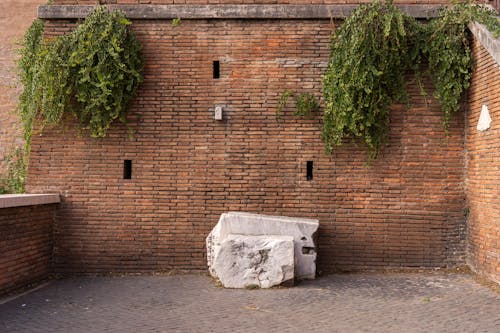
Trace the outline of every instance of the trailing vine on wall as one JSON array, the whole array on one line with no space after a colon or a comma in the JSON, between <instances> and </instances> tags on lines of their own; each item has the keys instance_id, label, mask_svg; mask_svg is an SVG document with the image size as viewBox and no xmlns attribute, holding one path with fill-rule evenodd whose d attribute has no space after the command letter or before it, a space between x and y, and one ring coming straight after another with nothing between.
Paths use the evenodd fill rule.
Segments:
<instances>
[{"instance_id":1,"label":"trailing vine on wall","mask_svg":"<svg viewBox=\"0 0 500 333\"><path fill-rule=\"evenodd\" d=\"M312 113L316 112L320 110L320 104L317 98L312 94L307 92L303 93L297 93L290 90L286 90L279 98L277 107L276 112L276 118L279 123L283 113L291 97L295 100L295 109L294 116L303 117L308 117L312 115Z\"/></svg>"},{"instance_id":2,"label":"trailing vine on wall","mask_svg":"<svg viewBox=\"0 0 500 333\"><path fill-rule=\"evenodd\" d=\"M0 194L15 193L25 193L25 182L27 166L26 163L27 163L26 152L22 147L14 147L9 153L6 157L6 172L2 175L0 175Z\"/></svg>"},{"instance_id":3,"label":"trailing vine on wall","mask_svg":"<svg viewBox=\"0 0 500 333\"><path fill-rule=\"evenodd\" d=\"M316 112L320 110L320 105L318 100L313 94L305 92L307 93L301 93L297 95L295 99L296 105L296 110L294 114L296 116L304 117L308 117L312 115L312 113Z\"/></svg>"},{"instance_id":4,"label":"trailing vine on wall","mask_svg":"<svg viewBox=\"0 0 500 333\"><path fill-rule=\"evenodd\" d=\"M475 5L469 1L444 8L437 19L421 22L405 14L390 1L384 2L377 1L370 4L360 5L332 35L330 59L323 77L323 96L324 102L322 138L328 153L349 138L360 138L368 148L370 161L376 158L387 139L389 124L389 107L396 102L406 102L408 98L405 83L405 75L413 71L419 81L423 67L428 69L436 88L434 95L440 103L443 114L443 126L447 132L452 114L458 110L463 92L469 87L472 69L472 59L467 28L468 24L475 21L485 24L495 37L500 34L500 26L496 13L487 8ZM285 92L279 102L277 112L289 96Z\"/></svg>"},{"instance_id":5,"label":"trailing vine on wall","mask_svg":"<svg viewBox=\"0 0 500 333\"><path fill-rule=\"evenodd\" d=\"M18 62L19 76L21 82L23 86L23 90L20 94L18 108L21 120L24 125L24 137L28 148L31 141L32 128L35 117L39 115L38 104L33 101L40 99L34 96L40 92L40 72L39 68L41 64L40 58L44 28L43 21L36 19L25 33L20 54L21 56Z\"/></svg>"},{"instance_id":6,"label":"trailing vine on wall","mask_svg":"<svg viewBox=\"0 0 500 333\"><path fill-rule=\"evenodd\" d=\"M24 89L21 95L19 107L25 130L25 139L29 142L34 125L41 130L47 125L58 125L65 114L71 113L77 118L83 128L89 129L91 137L104 137L111 124L116 120L126 124L126 112L128 103L135 94L142 79L143 60L140 51L140 45L128 27L132 23L119 11L109 11L104 7L98 7L70 34L42 41L43 31L43 22L36 20L26 33L19 63L20 74Z\"/></svg>"},{"instance_id":7,"label":"trailing vine on wall","mask_svg":"<svg viewBox=\"0 0 500 333\"><path fill-rule=\"evenodd\" d=\"M406 99L404 76L411 64L415 62L417 52L412 52L411 45L415 22L391 3L385 4L377 2L358 7L332 36L330 61L323 77L323 94L325 102L323 136L326 151L331 152L334 146L341 144L346 137L360 137L368 147L371 159L376 158L381 146L386 142L389 122L389 106L396 101L402 101Z\"/></svg>"},{"instance_id":8,"label":"trailing vine on wall","mask_svg":"<svg viewBox=\"0 0 500 333\"><path fill-rule=\"evenodd\" d=\"M24 187L26 175L33 123L39 114L33 102L36 98L35 95L39 93L40 77L38 76L40 63L38 58L41 51L44 28L43 21L36 19L25 33L20 52L20 58L18 62L19 76L20 80L24 87L19 97L18 109L21 120L24 125L24 131L25 147L13 147L5 158L5 163L6 167L4 173L0 175L0 194L13 193L24 193L25 187Z\"/></svg>"},{"instance_id":9,"label":"trailing vine on wall","mask_svg":"<svg viewBox=\"0 0 500 333\"><path fill-rule=\"evenodd\" d=\"M70 36L70 49L68 63L71 74L75 76L72 95L76 97L77 107L73 108L74 113L82 125L90 128L90 134L94 137L104 137L112 122L117 119L126 125L126 114L128 102L136 93L139 84L142 80L143 61L140 53L141 47L134 35L127 27L132 23L119 11L109 11L103 7L97 7Z\"/></svg>"},{"instance_id":10,"label":"trailing vine on wall","mask_svg":"<svg viewBox=\"0 0 500 333\"><path fill-rule=\"evenodd\" d=\"M431 21L428 25L424 26L425 42L421 44L423 54L429 65L429 71L435 86L435 96L440 102L443 115L443 125L447 131L452 115L459 110L461 98L465 90L469 87L473 68L473 61L469 41L468 24L475 21L485 24L496 38L500 33L500 25L496 14L489 9L466 2L451 6L442 11L439 18Z\"/></svg>"},{"instance_id":11,"label":"trailing vine on wall","mask_svg":"<svg viewBox=\"0 0 500 333\"><path fill-rule=\"evenodd\" d=\"M44 22L36 19L25 33L18 63L19 75L23 88L19 98L18 109L24 128L25 149L17 148L7 157L7 173L0 178L0 193L5 192L19 193L23 191L32 133L34 128L41 131L47 126L57 126L66 114L72 114L79 122L82 128L88 129L92 137L104 137L114 120L127 124L126 114L128 102L135 96L138 86L142 80L143 62L140 45L130 28L131 23L121 11L110 11L104 7L99 6L69 34L44 40Z\"/></svg>"}]
</instances>

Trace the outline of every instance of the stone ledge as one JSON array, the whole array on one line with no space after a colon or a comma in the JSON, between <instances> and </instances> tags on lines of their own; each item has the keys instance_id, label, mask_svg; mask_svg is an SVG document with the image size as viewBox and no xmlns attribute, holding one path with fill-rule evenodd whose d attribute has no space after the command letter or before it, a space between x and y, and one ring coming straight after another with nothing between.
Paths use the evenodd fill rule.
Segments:
<instances>
[{"instance_id":1,"label":"stone ledge","mask_svg":"<svg viewBox=\"0 0 500 333\"><path fill-rule=\"evenodd\" d=\"M24 206L39 205L58 203L60 202L60 198L58 194L9 194L5 195L0 195L0 208L7 208Z\"/></svg>"},{"instance_id":2,"label":"stone ledge","mask_svg":"<svg viewBox=\"0 0 500 333\"><path fill-rule=\"evenodd\" d=\"M357 6L345 4L325 5L314 5L310 4L296 5L235 5L230 4L226 5L108 5L109 8L122 10L129 19L171 19L175 18L188 19L320 19L343 18L349 15ZM38 7L38 17L44 19L77 19L86 17L95 6L89 5L44 5ZM436 17L441 5L417 4L419 5L397 5L406 13L417 18L427 18Z\"/></svg>"},{"instance_id":3,"label":"stone ledge","mask_svg":"<svg viewBox=\"0 0 500 333\"><path fill-rule=\"evenodd\" d=\"M469 24L469 28L473 35L488 52L494 59L497 64L500 64L500 38L494 38L493 34L483 25L477 22Z\"/></svg>"}]
</instances>

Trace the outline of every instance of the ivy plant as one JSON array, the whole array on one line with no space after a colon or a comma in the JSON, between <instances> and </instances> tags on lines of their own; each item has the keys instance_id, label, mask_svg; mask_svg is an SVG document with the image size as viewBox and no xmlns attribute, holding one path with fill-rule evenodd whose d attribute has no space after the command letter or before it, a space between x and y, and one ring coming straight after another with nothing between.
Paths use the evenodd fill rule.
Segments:
<instances>
[{"instance_id":1,"label":"ivy plant","mask_svg":"<svg viewBox=\"0 0 500 333\"><path fill-rule=\"evenodd\" d=\"M301 93L297 95L295 100L296 102L296 110L294 114L296 116L303 116L307 117L311 116L311 114L320 110L320 105L318 100L313 94L305 92L307 93Z\"/></svg>"},{"instance_id":2,"label":"ivy plant","mask_svg":"<svg viewBox=\"0 0 500 333\"><path fill-rule=\"evenodd\" d=\"M386 3L376 2L359 6L334 33L332 37L330 59L323 77L323 94L325 102L323 131L322 135L326 151L331 152L334 147L341 144L346 137L362 138L369 150L370 159L376 158L381 146L386 142L389 122L389 106L395 102L406 100L406 94L404 76L410 66L415 60L416 53L411 50L411 36L414 29L415 22L390 2Z\"/></svg>"},{"instance_id":3,"label":"ivy plant","mask_svg":"<svg viewBox=\"0 0 500 333\"><path fill-rule=\"evenodd\" d=\"M23 88L19 98L18 110L24 126L25 149L20 153L19 148L7 157L8 173L0 181L0 192L19 192L24 190L24 181L32 134L34 127L41 132L47 126L57 126L68 113L74 115L82 127L88 129L92 137L104 137L112 123L116 120L126 124L126 114L128 102L135 96L138 87L142 80L143 62L140 45L130 28L131 23L121 11L110 11L104 7L99 6L69 34L44 39L44 22L36 19L25 33L18 63L19 75Z\"/></svg>"},{"instance_id":4,"label":"ivy plant","mask_svg":"<svg viewBox=\"0 0 500 333\"><path fill-rule=\"evenodd\" d=\"M443 114L443 124L447 132L452 115L459 110L461 98L465 90L469 87L473 68L473 60L469 42L470 38L467 27L469 23L476 21L485 24L497 38L500 32L500 25L495 13L489 9L481 6L476 6L469 2L465 2L450 6L441 11L439 18L432 20L424 29L426 43L421 44L423 53L428 60L429 70L435 86L435 97L440 101Z\"/></svg>"},{"instance_id":5,"label":"ivy plant","mask_svg":"<svg viewBox=\"0 0 500 333\"><path fill-rule=\"evenodd\" d=\"M118 119L121 123L126 123L126 113L128 102L135 94L139 84L142 80L142 74L143 63L140 52L141 47L134 35L127 27L132 23L119 11L109 11L103 7L98 7L76 29L70 36L68 66L73 77L71 96L76 98L76 105L73 109L74 113L84 127L89 126L92 137L104 137L112 122Z\"/></svg>"},{"instance_id":6,"label":"ivy plant","mask_svg":"<svg viewBox=\"0 0 500 333\"><path fill-rule=\"evenodd\" d=\"M22 45L24 46L20 49L20 58L18 62L19 76L23 89L19 97L19 101L18 108L21 119L24 125L24 135L28 147L31 140L31 134L35 117L40 114L38 104L40 98L38 95L42 85L40 81L41 52L43 33L44 35L44 25L42 20L36 19L25 33Z\"/></svg>"},{"instance_id":7,"label":"ivy plant","mask_svg":"<svg viewBox=\"0 0 500 333\"><path fill-rule=\"evenodd\" d=\"M278 103L276 110L276 118L278 122L281 120L282 113L287 105L290 98L294 98L295 102L295 109L294 116L303 117L309 117L315 112L320 110L320 104L317 98L312 94L307 92L301 93L296 93L290 90L286 90L279 98Z\"/></svg>"},{"instance_id":8,"label":"ivy plant","mask_svg":"<svg viewBox=\"0 0 500 333\"><path fill-rule=\"evenodd\" d=\"M443 113L443 124L447 132L452 114L458 110L463 92L469 87L472 69L472 54L468 42L467 25L475 20L485 24L496 37L500 32L500 24L495 12L487 8L467 2L445 7L437 18L427 22L420 22L406 15L389 1L385 3L377 1L370 4L360 5L332 35L330 60L323 77L323 95L325 102L322 136L326 151L330 152L348 137L360 138L369 150L369 160L375 160L387 138L389 123L389 108L391 104L407 100L404 76L412 70L419 79L422 61L428 63L429 71L436 87L435 96L440 103Z\"/></svg>"},{"instance_id":9,"label":"ivy plant","mask_svg":"<svg viewBox=\"0 0 500 333\"><path fill-rule=\"evenodd\" d=\"M36 20L26 33L19 63L21 81L24 87L20 100L19 107L25 130L25 137L28 143L35 123L41 131L47 125L57 125L67 113L73 114L78 120L83 128L89 128L91 137L104 137L111 124L116 120L126 124L126 112L129 101L136 93L139 84L142 80L143 62L139 44L129 27L131 23L121 11L110 11L104 7L98 6L72 33L43 41L43 22Z\"/></svg>"},{"instance_id":10,"label":"ivy plant","mask_svg":"<svg viewBox=\"0 0 500 333\"><path fill-rule=\"evenodd\" d=\"M6 170L4 174L0 176L0 194L15 193L25 193L25 187L24 187L26 175L27 165L27 157L25 151L23 147L14 147L9 153L6 158Z\"/></svg>"}]
</instances>

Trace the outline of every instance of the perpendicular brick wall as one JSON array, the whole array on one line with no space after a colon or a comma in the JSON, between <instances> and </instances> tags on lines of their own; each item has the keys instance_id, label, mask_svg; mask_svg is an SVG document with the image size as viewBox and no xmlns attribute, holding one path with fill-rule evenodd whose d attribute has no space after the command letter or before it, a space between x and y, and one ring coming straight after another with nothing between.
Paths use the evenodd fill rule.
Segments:
<instances>
[{"instance_id":1,"label":"perpendicular brick wall","mask_svg":"<svg viewBox=\"0 0 500 333\"><path fill-rule=\"evenodd\" d=\"M45 278L51 273L51 269L53 244L53 227L55 212L57 205L51 204L49 205L42 205L2 208L0 210L0 294L8 292Z\"/></svg>"},{"instance_id":2,"label":"perpendicular brick wall","mask_svg":"<svg viewBox=\"0 0 500 333\"><path fill-rule=\"evenodd\" d=\"M370 166L366 166L367 155L363 146L350 141L326 156L321 139L321 117L318 113L310 119L294 118L292 102L279 123L275 119L277 100L286 89L321 95L321 77L327 63L332 25L329 20L183 20L176 28L167 20L136 20L132 26L142 44L146 61L145 80L130 109L131 126L135 129L135 137L130 139L126 127L116 124L105 139L95 140L79 134L68 126L61 130L49 130L33 139L27 190L34 192L60 192L64 199L57 216L54 266L60 272L140 271L170 269L204 270L206 266L205 238L223 212L238 211L316 218L320 220L319 243L319 271L385 268L453 266L464 262L464 116L461 112L453 119L449 138L444 135L439 105L430 97L423 97L414 77L409 76L410 106L396 105L392 108L389 140L380 157ZM71 21L48 21L47 32L49 36L69 31L73 26ZM123 160L132 160L132 180L123 179ZM223 105L224 121L213 120L214 105ZM306 180L306 161L313 161L313 180ZM220 79L213 79L213 61L220 61ZM430 96L433 90L429 79L424 77L424 84Z\"/></svg>"},{"instance_id":3,"label":"perpendicular brick wall","mask_svg":"<svg viewBox=\"0 0 500 333\"><path fill-rule=\"evenodd\" d=\"M467 114L466 139L467 159L466 180L467 206L469 211L468 220L468 262L475 271L500 283L500 66L478 41L474 39L473 46L473 53L476 60L476 69L472 78L472 83L469 93L469 110ZM492 120L490 129L481 132L476 129L482 105L487 105Z\"/></svg>"}]
</instances>

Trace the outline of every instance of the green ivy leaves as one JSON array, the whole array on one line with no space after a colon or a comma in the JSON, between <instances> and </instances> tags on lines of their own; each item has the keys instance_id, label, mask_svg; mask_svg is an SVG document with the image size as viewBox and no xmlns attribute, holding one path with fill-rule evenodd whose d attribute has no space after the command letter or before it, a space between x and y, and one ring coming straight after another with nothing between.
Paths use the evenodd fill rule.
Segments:
<instances>
[{"instance_id":1,"label":"green ivy leaves","mask_svg":"<svg viewBox=\"0 0 500 333\"><path fill-rule=\"evenodd\" d=\"M341 144L344 138L352 136L363 139L369 150L371 159L376 158L381 146L386 142L389 119L389 107L393 102L405 100L404 75L413 60L410 50L411 34L407 30L411 19L391 4L375 3L368 5L362 5L353 13L335 33L332 39L330 60L323 78L323 93L325 101L323 139L327 152L331 152L334 146Z\"/></svg>"},{"instance_id":2,"label":"green ivy leaves","mask_svg":"<svg viewBox=\"0 0 500 333\"><path fill-rule=\"evenodd\" d=\"M31 140L31 135L33 126L33 122L38 114L39 109L40 91L41 82L40 67L42 66L41 53L41 43L44 31L44 26L42 20L36 19L26 32L24 36L23 47L20 51L21 56L18 63L19 73L19 78L24 88L20 95L18 107L21 119L24 125L24 136L28 147Z\"/></svg>"},{"instance_id":3,"label":"green ivy leaves","mask_svg":"<svg viewBox=\"0 0 500 333\"><path fill-rule=\"evenodd\" d=\"M103 7L98 7L70 34L42 42L43 22L36 20L26 34L20 62L21 78L24 88L20 100L20 110L25 126L25 137L30 137L34 122L42 129L47 125L57 125L67 111L71 112L79 121L83 128L89 128L91 137L104 137L111 124L117 119L126 125L126 109L129 101L135 94L142 79L143 62L138 41L128 27L132 23L119 11L109 11Z\"/></svg>"},{"instance_id":4,"label":"green ivy leaves","mask_svg":"<svg viewBox=\"0 0 500 333\"><path fill-rule=\"evenodd\" d=\"M90 127L90 132L93 137L104 137L112 122L117 119L126 124L126 108L129 101L135 94L138 85L142 80L142 70L143 64L140 55L140 45L127 27L131 22L126 19L120 11L109 12L102 7L98 7L72 34L71 47L72 51L67 62L75 75L74 89L76 100L81 106L75 109L75 114L82 125Z\"/></svg>"},{"instance_id":5,"label":"green ivy leaves","mask_svg":"<svg viewBox=\"0 0 500 333\"><path fill-rule=\"evenodd\" d=\"M309 117L312 113L320 110L320 104L317 98L312 94L307 92L298 94L290 90L286 90L279 98L278 103L276 110L276 118L277 122L281 122L281 116L290 98L294 97L295 101L295 109L294 116L301 117Z\"/></svg>"},{"instance_id":6,"label":"green ivy leaves","mask_svg":"<svg viewBox=\"0 0 500 333\"><path fill-rule=\"evenodd\" d=\"M420 63L425 62L429 64L429 71L436 87L435 95L442 105L444 127L447 131L451 117L459 108L461 95L469 87L472 69L472 54L468 43L467 24L475 20L485 24L496 37L500 32L500 25L495 13L486 8L467 2L445 8L441 13L440 17L429 22L422 23L406 15L389 1L385 3L377 2L359 6L333 34L329 63L323 77L323 94L325 102L323 129L322 135L326 151L330 152L348 137L361 138L369 149L369 160L375 159L387 138L389 122L389 108L392 103L405 101L407 97L404 79L404 75L412 69L419 78Z\"/></svg>"},{"instance_id":7,"label":"green ivy leaves","mask_svg":"<svg viewBox=\"0 0 500 333\"><path fill-rule=\"evenodd\" d=\"M6 171L4 175L0 175L0 194L19 193L25 193L25 183L27 167L27 157L24 149L18 147L14 147L9 153L6 157Z\"/></svg>"},{"instance_id":8,"label":"green ivy leaves","mask_svg":"<svg viewBox=\"0 0 500 333\"><path fill-rule=\"evenodd\" d=\"M500 25L495 13L489 9L466 2L449 7L442 11L439 19L432 20L425 31L427 35L426 42L422 47L422 51L429 63L429 70L435 85L435 97L440 101L443 114L443 124L447 132L452 115L459 110L461 97L464 91L469 87L473 68L473 59L469 44L467 25L474 21L478 21L486 25L496 37L500 32Z\"/></svg>"}]
</instances>

